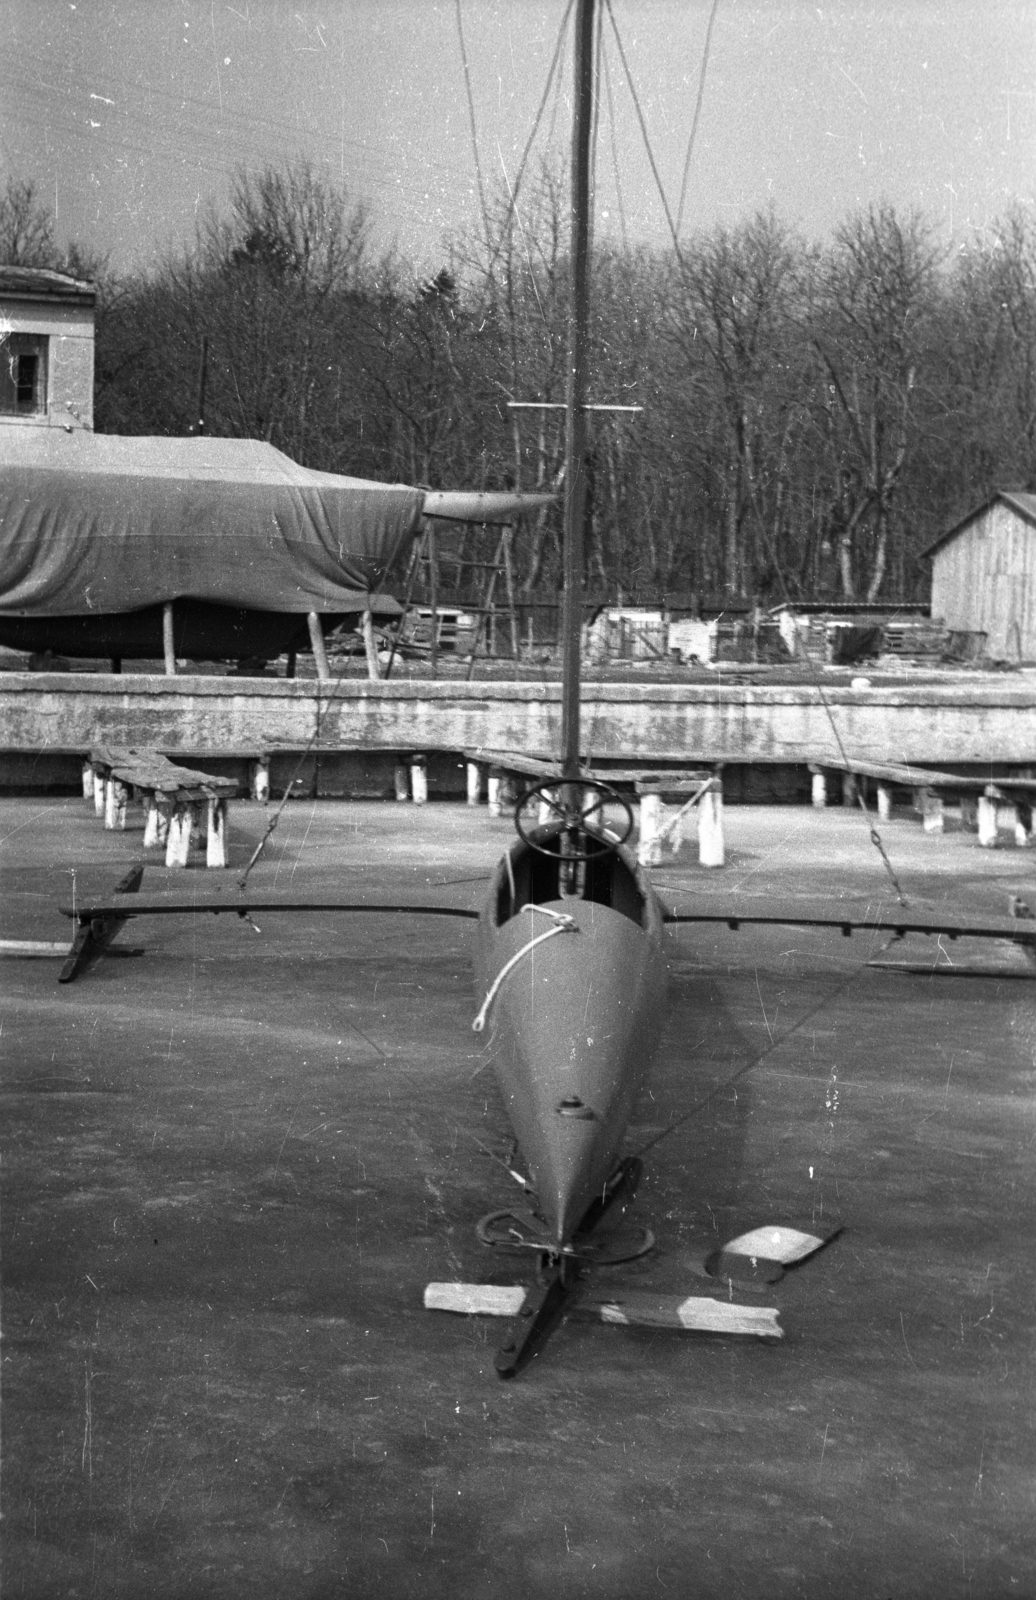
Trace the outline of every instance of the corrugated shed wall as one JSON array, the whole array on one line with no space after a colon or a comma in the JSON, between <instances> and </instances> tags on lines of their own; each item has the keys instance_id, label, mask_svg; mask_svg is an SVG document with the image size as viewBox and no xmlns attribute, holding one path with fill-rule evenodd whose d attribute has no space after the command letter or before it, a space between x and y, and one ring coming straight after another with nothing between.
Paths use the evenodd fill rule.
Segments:
<instances>
[{"instance_id":1,"label":"corrugated shed wall","mask_svg":"<svg viewBox=\"0 0 1036 1600\"><path fill-rule=\"evenodd\" d=\"M933 618L943 618L948 629L987 633L987 654L998 659L1036 661L1036 529L1007 504L996 501L934 555L931 609Z\"/></svg>"}]
</instances>

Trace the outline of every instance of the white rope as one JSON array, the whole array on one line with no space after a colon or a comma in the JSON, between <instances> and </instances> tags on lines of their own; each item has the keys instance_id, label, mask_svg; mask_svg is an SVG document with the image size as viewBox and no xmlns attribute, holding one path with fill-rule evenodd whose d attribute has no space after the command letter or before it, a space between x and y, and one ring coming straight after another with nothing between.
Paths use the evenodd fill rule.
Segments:
<instances>
[{"instance_id":1,"label":"white rope","mask_svg":"<svg viewBox=\"0 0 1036 1600\"><path fill-rule=\"evenodd\" d=\"M539 911L552 919L554 925L545 932L532 938L507 961L494 980L472 1025L473 1030L476 1034L483 1032L489 1010L509 972L528 954L537 946L558 934L579 931L572 916L555 912L546 907L530 902L523 909L533 912Z\"/></svg>"}]
</instances>

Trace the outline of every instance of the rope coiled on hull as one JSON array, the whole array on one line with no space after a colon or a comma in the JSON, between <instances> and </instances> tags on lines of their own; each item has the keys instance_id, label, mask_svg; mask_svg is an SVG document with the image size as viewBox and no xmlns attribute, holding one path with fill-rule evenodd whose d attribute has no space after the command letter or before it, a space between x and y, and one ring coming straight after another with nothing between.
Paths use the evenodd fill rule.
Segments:
<instances>
[{"instance_id":1,"label":"rope coiled on hull","mask_svg":"<svg viewBox=\"0 0 1036 1600\"><path fill-rule=\"evenodd\" d=\"M489 1011L504 981L513 968L538 945L559 934L579 931L577 924L571 915L556 912L538 904L530 902L522 909L532 912L540 912L553 920L555 926L532 938L513 955L500 970L490 987L482 1004L472 1024L472 1030L477 1034L483 1032Z\"/></svg>"}]
</instances>

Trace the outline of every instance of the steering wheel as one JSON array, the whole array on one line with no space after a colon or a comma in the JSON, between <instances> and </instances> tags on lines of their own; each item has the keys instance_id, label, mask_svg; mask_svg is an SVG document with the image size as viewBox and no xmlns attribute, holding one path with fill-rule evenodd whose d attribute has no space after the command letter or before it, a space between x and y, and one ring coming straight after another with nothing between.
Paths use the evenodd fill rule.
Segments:
<instances>
[{"instance_id":1,"label":"steering wheel","mask_svg":"<svg viewBox=\"0 0 1036 1600\"><path fill-rule=\"evenodd\" d=\"M568 861L589 861L607 853L630 838L634 827L633 813L627 801L611 787L598 781L578 779L564 782L543 782L528 790L516 806L514 817L516 830L524 843L534 850L553 859L557 859L557 852L534 838L523 824L523 812L533 800L546 804L567 836L567 846L563 858ZM608 839L587 832L587 825L595 816L603 820L604 807L609 804L619 806L625 815L617 837ZM563 797L564 790L570 787L577 789L581 797L577 803L567 802ZM577 844L578 837L582 835L582 845Z\"/></svg>"}]
</instances>

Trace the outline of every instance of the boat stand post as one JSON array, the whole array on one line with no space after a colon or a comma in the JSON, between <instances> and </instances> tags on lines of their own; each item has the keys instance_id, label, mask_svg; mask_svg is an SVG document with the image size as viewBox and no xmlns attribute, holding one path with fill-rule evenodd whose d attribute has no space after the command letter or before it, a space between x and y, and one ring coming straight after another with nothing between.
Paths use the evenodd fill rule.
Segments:
<instances>
[{"instance_id":1,"label":"boat stand post","mask_svg":"<svg viewBox=\"0 0 1036 1600\"><path fill-rule=\"evenodd\" d=\"M157 796L153 794L146 794L144 798L145 820L143 847L147 849L155 847L159 841L159 835L160 814L157 801Z\"/></svg>"},{"instance_id":2,"label":"boat stand post","mask_svg":"<svg viewBox=\"0 0 1036 1600\"><path fill-rule=\"evenodd\" d=\"M260 755L251 765L250 781L251 797L256 800L265 803L269 801L270 793L270 755Z\"/></svg>"},{"instance_id":3,"label":"boat stand post","mask_svg":"<svg viewBox=\"0 0 1036 1600\"><path fill-rule=\"evenodd\" d=\"M714 779L701 797L699 809L699 861L702 866L719 868L725 866L725 849L723 823L723 799L721 782Z\"/></svg>"},{"instance_id":4,"label":"boat stand post","mask_svg":"<svg viewBox=\"0 0 1036 1600\"><path fill-rule=\"evenodd\" d=\"M168 841L169 831L174 809L174 803L168 795L155 795L154 809L156 816L154 846L160 848L166 848Z\"/></svg>"},{"instance_id":5,"label":"boat stand post","mask_svg":"<svg viewBox=\"0 0 1036 1600\"><path fill-rule=\"evenodd\" d=\"M662 860L662 839L664 806L660 793L643 793L640 798L640 829L637 856L638 864L642 866L659 866Z\"/></svg>"},{"instance_id":6,"label":"boat stand post","mask_svg":"<svg viewBox=\"0 0 1036 1600\"><path fill-rule=\"evenodd\" d=\"M411 756L410 761L411 786L413 803L417 805L425 804L428 798L427 775L427 762L424 754L417 753Z\"/></svg>"},{"instance_id":7,"label":"boat stand post","mask_svg":"<svg viewBox=\"0 0 1036 1600\"><path fill-rule=\"evenodd\" d=\"M826 774L822 768L811 767L812 776L811 785L811 802L814 809L826 809L827 798Z\"/></svg>"},{"instance_id":8,"label":"boat stand post","mask_svg":"<svg viewBox=\"0 0 1036 1600\"><path fill-rule=\"evenodd\" d=\"M105 802L104 825L107 831L124 830L126 826L126 812L129 795L128 787L110 774L105 781Z\"/></svg>"},{"instance_id":9,"label":"boat stand post","mask_svg":"<svg viewBox=\"0 0 1036 1600\"><path fill-rule=\"evenodd\" d=\"M372 613L368 610L363 613L362 626L362 632L368 671L368 678L373 681L380 681L382 675L375 636Z\"/></svg>"},{"instance_id":10,"label":"boat stand post","mask_svg":"<svg viewBox=\"0 0 1036 1600\"><path fill-rule=\"evenodd\" d=\"M102 772L94 767L94 777L93 792L95 816L104 817L106 802L106 781Z\"/></svg>"},{"instance_id":11,"label":"boat stand post","mask_svg":"<svg viewBox=\"0 0 1036 1600\"><path fill-rule=\"evenodd\" d=\"M922 825L924 833L942 833L944 829L944 811L942 797L934 790L930 788L920 791L920 808L922 816Z\"/></svg>"},{"instance_id":12,"label":"boat stand post","mask_svg":"<svg viewBox=\"0 0 1036 1600\"><path fill-rule=\"evenodd\" d=\"M482 770L479 763L472 761L468 761L466 770L467 782L467 805L472 806L478 806L481 800L482 780Z\"/></svg>"},{"instance_id":13,"label":"boat stand post","mask_svg":"<svg viewBox=\"0 0 1036 1600\"><path fill-rule=\"evenodd\" d=\"M166 602L163 606L163 649L165 674L169 676L177 676L174 638L173 615L173 602Z\"/></svg>"},{"instance_id":14,"label":"boat stand post","mask_svg":"<svg viewBox=\"0 0 1036 1600\"><path fill-rule=\"evenodd\" d=\"M191 839L192 807L177 800L174 805L168 828L165 863L168 868L187 866Z\"/></svg>"},{"instance_id":15,"label":"boat stand post","mask_svg":"<svg viewBox=\"0 0 1036 1600\"><path fill-rule=\"evenodd\" d=\"M960 802L960 816L962 828L968 831L974 832L978 831L978 804L974 795L962 795Z\"/></svg>"},{"instance_id":16,"label":"boat stand post","mask_svg":"<svg viewBox=\"0 0 1036 1600\"><path fill-rule=\"evenodd\" d=\"M487 784L487 800L490 817L499 817L502 812L502 799L503 779L499 768L491 766L488 773Z\"/></svg>"},{"instance_id":17,"label":"boat stand post","mask_svg":"<svg viewBox=\"0 0 1036 1600\"><path fill-rule=\"evenodd\" d=\"M977 798L979 846L985 848L995 848L997 843L998 824L997 803L995 798L985 793Z\"/></svg>"},{"instance_id":18,"label":"boat stand post","mask_svg":"<svg viewBox=\"0 0 1036 1600\"><path fill-rule=\"evenodd\" d=\"M408 802L410 798L409 768L404 760L400 760L395 763L394 774L394 782L395 798L397 802Z\"/></svg>"},{"instance_id":19,"label":"boat stand post","mask_svg":"<svg viewBox=\"0 0 1036 1600\"><path fill-rule=\"evenodd\" d=\"M886 822L891 821L893 792L891 785L878 782L877 787L877 812L879 821Z\"/></svg>"},{"instance_id":20,"label":"boat stand post","mask_svg":"<svg viewBox=\"0 0 1036 1600\"><path fill-rule=\"evenodd\" d=\"M226 799L218 796L210 796L207 801L207 821L206 864L207 868L223 868L227 867L226 830L228 805Z\"/></svg>"},{"instance_id":21,"label":"boat stand post","mask_svg":"<svg viewBox=\"0 0 1036 1600\"><path fill-rule=\"evenodd\" d=\"M1013 815L1012 823L1016 845L1020 848L1027 848L1032 842L1032 818L1031 811L1017 804L1012 807Z\"/></svg>"},{"instance_id":22,"label":"boat stand post","mask_svg":"<svg viewBox=\"0 0 1036 1600\"><path fill-rule=\"evenodd\" d=\"M329 680L332 676L322 626L321 616L314 611L307 614L307 620L310 640L315 662L318 680Z\"/></svg>"},{"instance_id":23,"label":"boat stand post","mask_svg":"<svg viewBox=\"0 0 1036 1600\"><path fill-rule=\"evenodd\" d=\"M94 776L92 764L88 758L83 761L82 768L82 792L84 800L92 800L94 796Z\"/></svg>"}]
</instances>

